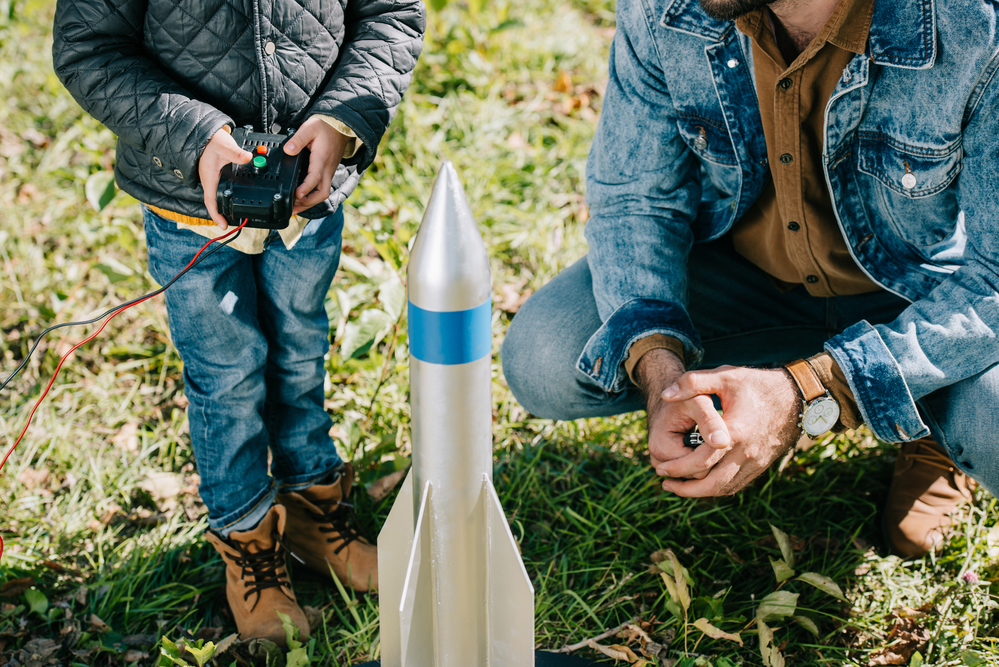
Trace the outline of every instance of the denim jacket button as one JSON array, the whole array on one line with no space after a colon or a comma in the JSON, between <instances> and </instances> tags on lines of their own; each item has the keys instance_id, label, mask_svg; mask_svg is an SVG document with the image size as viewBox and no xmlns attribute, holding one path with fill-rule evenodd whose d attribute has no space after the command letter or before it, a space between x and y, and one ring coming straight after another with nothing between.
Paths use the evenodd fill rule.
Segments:
<instances>
[{"instance_id":1,"label":"denim jacket button","mask_svg":"<svg viewBox=\"0 0 999 667\"><path fill-rule=\"evenodd\" d=\"M915 187L917 182L915 176L911 173L906 173L902 178L901 183L903 187L908 190Z\"/></svg>"},{"instance_id":2,"label":"denim jacket button","mask_svg":"<svg viewBox=\"0 0 999 667\"><path fill-rule=\"evenodd\" d=\"M738 60L733 58L728 61L727 62L727 66L734 69L735 68L739 65L739 61Z\"/></svg>"},{"instance_id":3,"label":"denim jacket button","mask_svg":"<svg viewBox=\"0 0 999 667\"><path fill-rule=\"evenodd\" d=\"M703 136L699 136L694 142L694 146L701 150L706 149L708 144L706 140Z\"/></svg>"}]
</instances>

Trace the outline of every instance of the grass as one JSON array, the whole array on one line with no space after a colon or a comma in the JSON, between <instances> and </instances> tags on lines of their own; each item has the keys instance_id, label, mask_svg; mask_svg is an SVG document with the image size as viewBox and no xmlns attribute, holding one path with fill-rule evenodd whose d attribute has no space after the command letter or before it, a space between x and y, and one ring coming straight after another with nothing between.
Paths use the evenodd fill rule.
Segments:
<instances>
[{"instance_id":1,"label":"grass","mask_svg":"<svg viewBox=\"0 0 999 667\"><path fill-rule=\"evenodd\" d=\"M789 533L797 570L826 574L846 592L847 604L797 580L780 584L781 591L799 594L796 614L815 623L817 637L791 618L770 622L779 651L792 665L868 665L883 647L919 648L928 665L999 664L994 587L999 575L999 532L995 500L983 493L966 513L949 543L926 558L906 562L878 553L877 511L887 492L894 450L863 431L820 442L736 497L685 501L660 492L645 460L642 414L555 424L529 415L511 398L494 354L496 486L536 588L536 645L555 650L631 621L665 647L660 659L706 664L762 664L753 619L761 600L779 588L770 561L785 558L769 526ZM603 0L527 0L484 7L473 18L459 6L432 14L426 49L412 86L381 146L380 157L348 204L343 263L327 305L337 342L330 350L327 400L339 448L358 465L362 486L406 464L409 450L406 335L396 298L408 241L417 225L441 159L454 160L491 253L494 289L494 353L519 300L585 253L584 161L599 109L614 12ZM75 353L0 479L4 507L0 527L6 545L0 572L0 654L26 662L25 644L50 638L60 665L155 665L159 639L217 639L235 631L224 601L221 563L201 536L206 527L187 430L180 359L172 346L162 301L153 300L123 314L97 341ZM52 2L0 2L0 350L4 375L20 362L37 333L48 324L91 314L151 289L137 202L120 193L100 212L87 201L85 184L97 182L113 163L113 134L81 112L54 77L49 58ZM378 656L377 598L348 593L296 571L295 580L318 625L315 665L345 665ZM70 329L45 340L22 376L0 396L0 443L11 445L60 354L87 331ZM742 632L743 644L708 638L688 625L661 577L663 549L671 549L690 574L692 601L687 621L703 616L726 632ZM359 518L370 535L376 534L395 496L376 501L359 491ZM599 642L641 647L634 634ZM610 661L606 654L583 647L581 655Z\"/></svg>"}]
</instances>

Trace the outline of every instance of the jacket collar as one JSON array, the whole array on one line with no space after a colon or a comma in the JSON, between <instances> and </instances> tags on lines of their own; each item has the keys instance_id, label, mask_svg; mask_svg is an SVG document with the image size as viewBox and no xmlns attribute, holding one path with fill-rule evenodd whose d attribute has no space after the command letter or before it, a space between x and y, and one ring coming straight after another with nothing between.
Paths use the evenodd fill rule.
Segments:
<instances>
[{"instance_id":1,"label":"jacket collar","mask_svg":"<svg viewBox=\"0 0 999 667\"><path fill-rule=\"evenodd\" d=\"M936 24L935 0L875 0L874 10L869 39L869 55L877 63L911 69L925 69L933 66L936 54ZM715 41L721 41L734 26L734 22L714 19L705 13L698 0L669 0L661 21L664 27Z\"/></svg>"}]
</instances>

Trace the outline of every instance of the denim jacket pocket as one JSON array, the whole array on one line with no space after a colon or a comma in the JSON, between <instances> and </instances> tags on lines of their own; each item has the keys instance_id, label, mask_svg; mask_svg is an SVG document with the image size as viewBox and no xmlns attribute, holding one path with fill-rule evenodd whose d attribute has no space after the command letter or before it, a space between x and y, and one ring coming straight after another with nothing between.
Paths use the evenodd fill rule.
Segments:
<instances>
[{"instance_id":1,"label":"denim jacket pocket","mask_svg":"<svg viewBox=\"0 0 999 667\"><path fill-rule=\"evenodd\" d=\"M919 148L903 144L886 135L874 133L861 133L859 145L859 170L874 178L874 193L883 218L888 222L895 235L905 242L918 254L929 260L935 255L934 246L945 242L955 233L957 220L954 214L959 208L956 198L956 187L951 187L962 167L963 152L960 141L955 141L941 149Z\"/></svg>"},{"instance_id":2,"label":"denim jacket pocket","mask_svg":"<svg viewBox=\"0 0 999 667\"><path fill-rule=\"evenodd\" d=\"M932 196L944 190L954 179L961 170L963 154L960 139L940 149L918 147L905 144L886 134L862 131L859 136L859 170L875 178L895 193L910 199Z\"/></svg>"},{"instance_id":3,"label":"denim jacket pocket","mask_svg":"<svg viewBox=\"0 0 999 667\"><path fill-rule=\"evenodd\" d=\"M728 166L738 165L738 160L727 129L723 123L703 116L696 113L677 111L677 124L680 134L684 141L698 157L705 161Z\"/></svg>"}]
</instances>

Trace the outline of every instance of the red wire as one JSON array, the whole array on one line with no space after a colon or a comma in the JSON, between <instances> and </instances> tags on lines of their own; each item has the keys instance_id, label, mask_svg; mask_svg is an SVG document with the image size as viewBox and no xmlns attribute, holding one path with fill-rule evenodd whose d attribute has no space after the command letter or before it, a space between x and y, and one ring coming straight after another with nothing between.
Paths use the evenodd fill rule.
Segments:
<instances>
[{"instance_id":1,"label":"red wire","mask_svg":"<svg viewBox=\"0 0 999 667\"><path fill-rule=\"evenodd\" d=\"M122 312L157 295L154 293L119 309L109 314L102 324L94 333L75 345L62 356L50 380L42 393L36 401L19 436L7 452L0 464L1 470L24 436L36 411L48 393L60 371L63 364L74 351L98 336L112 319ZM213 238L204 244L186 266L179 272L178 276L188 270L194 263L205 249L215 242L223 240L242 229L247 224L248 220L244 220L242 224L219 237ZM0 557L2 557L4 544L0 536Z\"/></svg>"}]
</instances>

